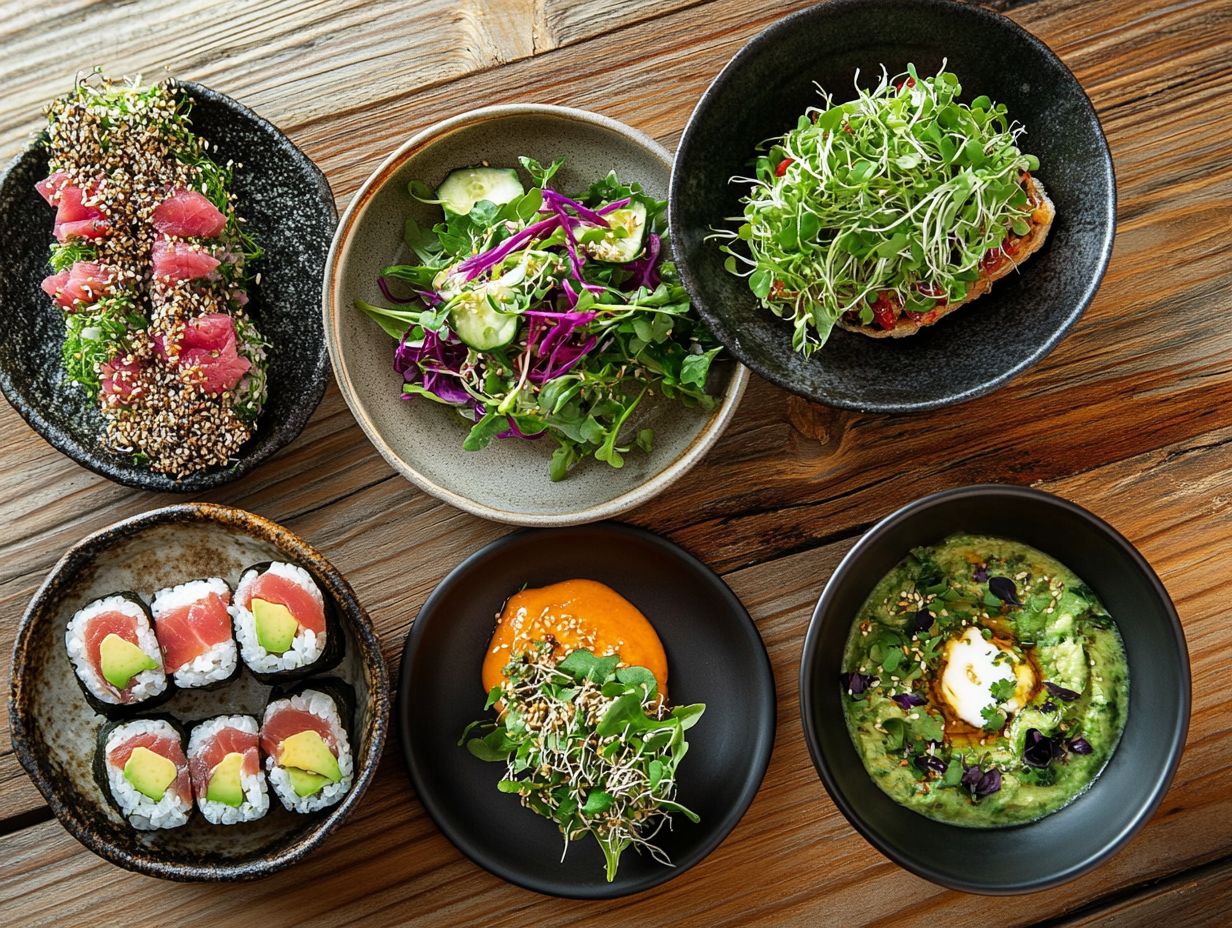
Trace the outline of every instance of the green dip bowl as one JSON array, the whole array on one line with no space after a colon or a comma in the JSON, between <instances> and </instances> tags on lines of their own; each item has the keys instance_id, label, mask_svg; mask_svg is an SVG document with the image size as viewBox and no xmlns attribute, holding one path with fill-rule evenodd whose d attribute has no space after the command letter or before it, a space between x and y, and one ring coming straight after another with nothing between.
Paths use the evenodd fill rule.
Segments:
<instances>
[{"instance_id":1,"label":"green dip bowl","mask_svg":"<svg viewBox=\"0 0 1232 928\"><path fill-rule=\"evenodd\" d=\"M1042 491L1013 486L985 485L942 491L908 504L873 527L851 550L832 574L817 604L804 644L800 677L802 724L811 755L832 800L858 831L883 854L911 872L949 888L978 894L1032 893L1071 880L1105 861L1146 823L1166 793L1185 744L1191 703L1189 658L1179 617L1163 584L1140 553L1111 526L1075 504ZM870 778L844 724L840 678L844 648L852 623L870 591L913 547L937 543L956 532L998 536L1031 545L1061 561L1092 587L1120 629L1130 669L1129 712L1122 738L1106 767L1085 792L1061 810L1029 824L983 829L960 827L929 819L893 801Z\"/></svg>"}]
</instances>

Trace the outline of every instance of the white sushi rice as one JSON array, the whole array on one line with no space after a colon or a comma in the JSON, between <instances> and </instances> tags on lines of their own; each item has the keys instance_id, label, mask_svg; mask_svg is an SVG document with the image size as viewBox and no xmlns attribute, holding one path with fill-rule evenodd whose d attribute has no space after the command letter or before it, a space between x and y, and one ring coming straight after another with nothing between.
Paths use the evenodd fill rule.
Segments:
<instances>
[{"instance_id":1,"label":"white sushi rice","mask_svg":"<svg viewBox=\"0 0 1232 928\"><path fill-rule=\"evenodd\" d=\"M241 782L244 798L240 806L236 807L220 802L210 800L205 797L205 786L193 783L197 804L206 820L212 824L227 825L253 821L262 818L269 809L269 799L265 776L259 769L256 774L241 773ZM189 742L188 755L191 767L192 758L204 750L217 733L224 728L236 728L258 736L259 729L256 718L244 715L218 717L201 722L192 729Z\"/></svg>"},{"instance_id":2,"label":"white sushi rice","mask_svg":"<svg viewBox=\"0 0 1232 928\"><path fill-rule=\"evenodd\" d=\"M139 703L158 695L166 690L167 682L158 641L145 610L139 604L124 596L112 595L91 602L76 613L67 625L65 636L66 650L76 673L90 694L103 703L114 705ZM127 688L130 698L123 702L118 692L91 663L85 644L85 631L91 619L103 613L113 611L133 616L136 620L137 643L141 650L159 665L156 669L142 671L130 680Z\"/></svg>"},{"instance_id":3,"label":"white sushi rice","mask_svg":"<svg viewBox=\"0 0 1232 928\"><path fill-rule=\"evenodd\" d=\"M338 752L337 757L341 778L338 783L327 783L316 793L306 797L297 795L284 768L277 766L272 756L266 756L265 764L269 781L285 808L293 812L310 813L336 804L350 788L352 783L353 763L350 745L335 702L328 694L308 688L298 695L270 703L263 717L263 725L274 713L287 706L306 711L326 721L336 740Z\"/></svg>"},{"instance_id":4,"label":"white sushi rice","mask_svg":"<svg viewBox=\"0 0 1232 928\"><path fill-rule=\"evenodd\" d=\"M236 637L245 663L253 671L259 673L274 673L308 666L320 659L326 647L326 632L318 634L301 625L287 651L281 654L269 652L258 641L253 613L240 604L249 600L248 591L261 574L249 569L240 579L231 609ZM283 576L302 588L324 607L323 595L310 574L298 565L275 561L268 567L266 572Z\"/></svg>"},{"instance_id":5,"label":"white sushi rice","mask_svg":"<svg viewBox=\"0 0 1232 928\"><path fill-rule=\"evenodd\" d=\"M238 660L238 648L233 638L215 645L189 663L172 674L175 683L182 688L196 688L229 679L235 670ZM163 615L185 607L204 598L211 593L221 596L228 605L228 613L234 618L230 606L231 591L226 582L219 577L200 580L195 580L157 591L154 595L151 608L156 622Z\"/></svg>"},{"instance_id":6,"label":"white sushi rice","mask_svg":"<svg viewBox=\"0 0 1232 928\"><path fill-rule=\"evenodd\" d=\"M146 831L173 828L186 824L192 809L191 802L185 802L176 791L174 781L159 800L155 801L139 791L125 777L123 767L111 764L109 758L112 751L118 744L134 736L148 733L180 741L179 732L166 720L138 719L119 725L108 734L105 746L106 756L104 760L110 791L125 818L134 829Z\"/></svg>"}]
</instances>

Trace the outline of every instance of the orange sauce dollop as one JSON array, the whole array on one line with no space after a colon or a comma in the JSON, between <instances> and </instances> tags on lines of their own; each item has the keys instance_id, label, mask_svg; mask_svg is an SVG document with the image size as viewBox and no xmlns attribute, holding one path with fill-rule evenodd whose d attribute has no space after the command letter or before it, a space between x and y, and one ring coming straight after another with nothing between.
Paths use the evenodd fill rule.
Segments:
<instances>
[{"instance_id":1,"label":"orange sauce dollop","mask_svg":"<svg viewBox=\"0 0 1232 928\"><path fill-rule=\"evenodd\" d=\"M500 616L483 664L482 681L485 693L503 681L502 670L511 659L529 650L537 641L554 641L554 658L562 659L574 650L586 649L601 657L618 652L624 665L645 667L655 675L661 695L667 695L667 662L662 644L652 625L635 606L610 587L593 580L573 579L536 589L526 589L511 597Z\"/></svg>"}]
</instances>

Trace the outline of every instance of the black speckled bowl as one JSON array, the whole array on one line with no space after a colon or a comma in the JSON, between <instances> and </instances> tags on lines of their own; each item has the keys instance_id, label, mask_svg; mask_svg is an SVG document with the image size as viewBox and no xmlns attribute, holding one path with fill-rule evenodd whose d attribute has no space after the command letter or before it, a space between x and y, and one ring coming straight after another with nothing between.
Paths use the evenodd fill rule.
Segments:
<instances>
[{"instance_id":1,"label":"black speckled bowl","mask_svg":"<svg viewBox=\"0 0 1232 928\"><path fill-rule=\"evenodd\" d=\"M261 878L298 861L319 845L353 811L376 771L387 731L390 695L387 673L375 628L347 582L321 554L285 528L246 511L212 504L194 503L161 508L117 523L82 540L61 558L30 603L18 627L14 649L9 715L12 744L19 760L65 828L91 851L124 868L161 878L182 881L228 881ZM197 577L222 576L234 585L243 567L270 559L297 562L314 576L345 633L345 657L327 676L340 678L356 689L356 708L353 722L354 784L339 804L311 815L287 813L271 792L269 813L257 822L228 826L210 826L198 813L182 828L143 833L129 828L102 796L90 769L97 730L104 720L85 703L64 647L64 629L74 613L93 598L119 590L132 590L148 598L155 589ZM231 711L260 715L270 690L244 670L237 679L214 691L181 690L155 710L188 722Z\"/></svg>"},{"instance_id":2,"label":"black speckled bowl","mask_svg":"<svg viewBox=\"0 0 1232 928\"><path fill-rule=\"evenodd\" d=\"M788 390L829 405L867 411L900 412L935 408L989 393L1045 356L1079 318L1096 291L1111 254L1115 224L1115 183L1111 158L1096 113L1076 78L1046 46L1008 19L975 5L941 0L833 0L790 16L757 36L725 67L700 101L684 133L675 160L669 211L677 260L690 295L718 338L755 372ZM806 107L819 102L814 80L843 100L850 98L857 68L864 84L875 80L883 64L893 74L912 62L924 73L933 73L944 62L962 81L965 100L984 93L1007 106L1010 116L1027 126L1023 147L1040 158L1039 176L1059 211L1047 243L1016 274L999 281L988 294L908 339L875 339L837 329L826 346L808 361L791 349L792 325L758 306L744 279L726 273L718 243L704 239L739 213L742 188L728 182L733 175L746 175L758 145L793 126Z\"/></svg>"},{"instance_id":3,"label":"black speckled bowl","mask_svg":"<svg viewBox=\"0 0 1232 928\"><path fill-rule=\"evenodd\" d=\"M832 574L818 603L805 639L800 672L801 714L809 751L835 804L866 839L891 860L922 877L957 890L988 894L1031 893L1071 880L1103 862L1125 844L1145 824L1164 797L1180 759L1187 733L1191 700L1189 659L1180 620L1163 584L1140 553L1112 527L1088 511L1062 498L1024 487L985 485L942 491L911 503L877 524L851 550ZM1092 587L1116 623L1125 645L1130 674L1130 705L1124 733L1107 766L1086 792L1060 811L1027 825L989 829L962 828L929 819L894 802L870 779L846 729L841 701L842 654L855 617L871 590L913 547L937 543L956 531L992 535L1024 542L1058 559Z\"/></svg>"},{"instance_id":4,"label":"black speckled bowl","mask_svg":"<svg viewBox=\"0 0 1232 928\"><path fill-rule=\"evenodd\" d=\"M269 344L269 398L254 435L231 467L203 472L179 480L132 464L127 458L106 451L98 444L104 421L94 405L66 376L62 365L63 317L41 290L51 241L52 214L32 185L48 174L46 153L37 140L11 162L0 179L0 225L9 231L0 240L0 309L6 321L0 332L0 390L27 422L55 448L92 471L124 485L156 491L199 492L236 479L297 437L322 397L330 373L319 312L323 268L337 218L332 191L320 170L278 129L235 100L193 82L179 82L193 101L193 128L210 142L211 153L224 162L229 158L244 166L234 172L241 216L265 253L253 268L261 274L261 284L252 288L249 311Z\"/></svg>"}]
</instances>

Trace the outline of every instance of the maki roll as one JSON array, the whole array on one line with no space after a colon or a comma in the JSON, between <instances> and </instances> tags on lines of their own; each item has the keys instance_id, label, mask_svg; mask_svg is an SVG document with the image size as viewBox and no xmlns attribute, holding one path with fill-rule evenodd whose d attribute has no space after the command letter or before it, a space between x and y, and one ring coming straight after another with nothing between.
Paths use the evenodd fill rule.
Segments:
<instances>
[{"instance_id":1,"label":"maki roll","mask_svg":"<svg viewBox=\"0 0 1232 928\"><path fill-rule=\"evenodd\" d=\"M265 710L261 727L261 746L266 755L265 765L270 784L285 808L292 812L309 813L332 806L341 800L352 784L353 760L348 732L353 696L345 685L333 680L314 680L294 692L273 698Z\"/></svg>"},{"instance_id":2,"label":"maki roll","mask_svg":"<svg viewBox=\"0 0 1232 928\"><path fill-rule=\"evenodd\" d=\"M326 606L324 596L309 572L294 563L272 562L249 567L241 576L231 609L242 658L258 680L268 683L297 679L333 667L342 657L342 635Z\"/></svg>"},{"instance_id":3,"label":"maki roll","mask_svg":"<svg viewBox=\"0 0 1232 928\"><path fill-rule=\"evenodd\" d=\"M261 771L259 751L259 727L256 719L246 715L212 717L195 725L190 733L188 755L192 784L198 807L207 821L213 824L227 825L254 821L264 816L270 807L265 777Z\"/></svg>"},{"instance_id":4,"label":"maki roll","mask_svg":"<svg viewBox=\"0 0 1232 928\"><path fill-rule=\"evenodd\" d=\"M186 824L192 812L192 791L188 764L183 749L181 732L170 720L159 718L141 718L111 723L103 727L99 733L94 766L96 778L104 794L133 828L144 831L175 828Z\"/></svg>"},{"instance_id":5,"label":"maki roll","mask_svg":"<svg viewBox=\"0 0 1232 928\"><path fill-rule=\"evenodd\" d=\"M191 581L157 591L154 595L151 608L157 637L161 650L165 671L179 688L212 687L234 678L239 669L238 650L234 637L230 610L231 589L220 577Z\"/></svg>"},{"instance_id":6,"label":"maki roll","mask_svg":"<svg viewBox=\"0 0 1232 928\"><path fill-rule=\"evenodd\" d=\"M146 709L168 697L171 691L164 669L159 644L144 602L133 593L116 593L93 601L77 612L68 624L65 635L66 650L86 699L95 710L108 715L123 715Z\"/></svg>"}]
</instances>

